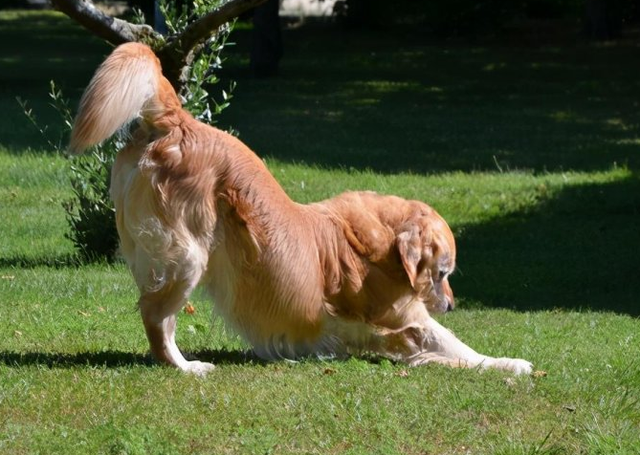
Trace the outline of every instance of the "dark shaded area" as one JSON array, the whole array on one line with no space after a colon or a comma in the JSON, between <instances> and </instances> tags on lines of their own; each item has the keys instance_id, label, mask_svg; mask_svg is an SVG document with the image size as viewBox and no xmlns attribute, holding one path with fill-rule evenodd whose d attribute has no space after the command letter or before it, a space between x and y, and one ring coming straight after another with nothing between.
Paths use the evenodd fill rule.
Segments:
<instances>
[{"instance_id":1,"label":"dark shaded area","mask_svg":"<svg viewBox=\"0 0 640 455\"><path fill-rule=\"evenodd\" d=\"M253 31L250 61L250 67L253 73L257 77L272 77L278 74L278 68L280 60L283 55L283 44L278 13L280 4L279 0L268 0L253 10Z\"/></svg>"},{"instance_id":2,"label":"dark shaded area","mask_svg":"<svg viewBox=\"0 0 640 455\"><path fill-rule=\"evenodd\" d=\"M56 256L39 256L35 257L19 255L0 257L0 268L15 268L28 269L40 267L64 268L69 267L78 267L82 265L82 262L77 255L71 254Z\"/></svg>"},{"instance_id":3,"label":"dark shaded area","mask_svg":"<svg viewBox=\"0 0 640 455\"><path fill-rule=\"evenodd\" d=\"M3 114L0 126L0 145L7 147L11 152L20 153L28 149L47 150L47 143L29 122L16 99L18 97L26 102L36 116L41 127L46 129L47 135L52 142L65 144L66 140L62 134L64 127L60 116L50 105L49 92L51 80L62 90L65 98L71 99L70 108L75 112L79 98L91 76L106 54L110 51L110 47L99 39L91 36L83 29L63 16L55 16L50 13L17 12L13 20L0 21L0 104Z\"/></svg>"},{"instance_id":4,"label":"dark shaded area","mask_svg":"<svg viewBox=\"0 0 640 455\"><path fill-rule=\"evenodd\" d=\"M616 164L640 169L636 138L640 137L640 79L640 59L635 59L636 43L632 40L602 47L581 43L543 46L435 43L402 33L341 32L320 27L284 31L287 54L280 67L280 78L256 82L244 68L242 57L250 36L242 29L233 36L238 44L229 56L224 76L239 82L231 108L222 113L221 127L232 127L259 155L331 168L367 168L381 173L497 170L496 161L502 169L531 169L538 172L573 169L589 171L607 169Z\"/></svg>"},{"instance_id":5,"label":"dark shaded area","mask_svg":"<svg viewBox=\"0 0 640 455\"><path fill-rule=\"evenodd\" d=\"M391 2L384 0L339 0L334 7L338 16L347 26L379 29L383 29L410 24L419 28L425 34L447 37L461 36L468 37L491 36L501 37L507 29L521 28L524 23L540 20L551 21L563 20L581 24L582 31L586 37L596 40L609 40L620 36L630 24L637 23L640 19L640 4L635 0L585 0L581 1L551 0L398 0Z\"/></svg>"},{"instance_id":6,"label":"dark shaded area","mask_svg":"<svg viewBox=\"0 0 640 455\"><path fill-rule=\"evenodd\" d=\"M157 364L150 355L119 351L83 352L74 354L58 353L28 352L24 353L8 351L0 351L0 363L11 367L24 366L43 366L49 368L72 368L81 366L115 368L135 366L152 366ZM218 365L228 364L233 365L264 363L249 351L206 350L185 354L186 359L195 358L199 360L212 362Z\"/></svg>"},{"instance_id":7,"label":"dark shaded area","mask_svg":"<svg viewBox=\"0 0 640 455\"><path fill-rule=\"evenodd\" d=\"M2 21L0 25L0 50L3 70L0 74L1 87L15 90L21 88L32 89L34 84L44 84L46 90L49 80L53 79L63 83L67 80L73 83L74 92L69 96L79 95L84 88L83 82L88 80L111 47L98 38L91 35L80 26L63 16L59 15L17 12L15 19Z\"/></svg>"},{"instance_id":8,"label":"dark shaded area","mask_svg":"<svg viewBox=\"0 0 640 455\"><path fill-rule=\"evenodd\" d=\"M476 301L487 307L501 307L524 311L553 309L611 311L640 317L640 177L636 174L624 180L606 184L569 187L528 213L518 213L475 226L462 227L458 236L459 272L450 279L456 295L472 306Z\"/></svg>"},{"instance_id":9,"label":"dark shaded area","mask_svg":"<svg viewBox=\"0 0 640 455\"><path fill-rule=\"evenodd\" d=\"M0 10L7 9L46 9L51 7L49 0L3 0L2 4L0 4Z\"/></svg>"},{"instance_id":10,"label":"dark shaded area","mask_svg":"<svg viewBox=\"0 0 640 455\"><path fill-rule=\"evenodd\" d=\"M584 32L589 38L602 41L614 39L618 37L623 33L625 28L631 23L637 23L640 18L640 4L635 0L584 0Z\"/></svg>"},{"instance_id":11,"label":"dark shaded area","mask_svg":"<svg viewBox=\"0 0 640 455\"><path fill-rule=\"evenodd\" d=\"M280 65L280 76L269 80L254 80L247 61L252 43L252 30L237 29L231 37L238 45L229 48L222 78L239 82L230 106L220 117L220 127L234 129L259 155L328 167L370 169L383 173L488 170L529 169L539 171L608 169L615 163L639 170L640 158L637 141L640 136L640 59L636 58L638 41L632 39L601 47L564 39L555 44L531 45L520 40L475 44L429 40L412 28L382 32L348 31L332 26L312 25L284 31L287 53ZM62 17L26 16L0 24L0 106L7 115L0 129L0 144L19 154L26 149L47 149L44 141L22 113L15 96L26 99L55 142L65 143L60 116L48 106L47 93L50 79L58 83L74 111L79 95L109 48ZM220 96L215 87L210 93ZM27 28L38 33L24 33Z\"/></svg>"},{"instance_id":12,"label":"dark shaded area","mask_svg":"<svg viewBox=\"0 0 640 455\"><path fill-rule=\"evenodd\" d=\"M26 366L42 366L50 368L71 368L79 366L104 367L112 368L125 367L136 365L145 365L150 366L154 364L151 358L145 355L119 351L87 352L73 354L59 353L25 352L0 351L0 363L11 367Z\"/></svg>"}]
</instances>

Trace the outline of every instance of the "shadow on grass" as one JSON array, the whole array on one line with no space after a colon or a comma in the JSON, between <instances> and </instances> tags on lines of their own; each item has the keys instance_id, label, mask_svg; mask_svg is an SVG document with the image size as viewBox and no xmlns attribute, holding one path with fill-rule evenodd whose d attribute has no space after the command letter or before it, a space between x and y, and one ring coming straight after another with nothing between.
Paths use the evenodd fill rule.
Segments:
<instances>
[{"instance_id":1,"label":"shadow on grass","mask_svg":"<svg viewBox=\"0 0 640 455\"><path fill-rule=\"evenodd\" d=\"M603 185L585 185L568 188L552 199L538 206L529 213L511 215L483 224L463 227L458 237L458 262L460 272L452 277L452 285L461 302L482 302L483 306L509 308L519 310L544 310L553 309L611 311L640 317L640 176L633 175L626 179Z\"/></svg>"},{"instance_id":2,"label":"shadow on grass","mask_svg":"<svg viewBox=\"0 0 640 455\"><path fill-rule=\"evenodd\" d=\"M251 30L235 30L231 39L238 44L225 51L224 82L209 90L215 97L230 79L239 81L235 96L219 120L222 128L234 128L259 155L330 168L367 168L381 173L406 172L427 173L457 170L532 169L538 171L566 169L581 170L608 169L615 162L639 170L640 99L640 61L635 44L619 43L606 46L567 43L551 46L466 45L432 41L411 29L400 33L346 32L337 28L302 27L283 31L286 51L279 78L259 81L247 75ZM27 100L56 139L60 117L47 108L49 80L59 81L74 110L81 92L109 47L63 16L45 12L19 15L0 26L0 106L6 117L0 128L0 145L17 154L28 148L47 149L14 100L17 95Z\"/></svg>"},{"instance_id":3,"label":"shadow on grass","mask_svg":"<svg viewBox=\"0 0 640 455\"><path fill-rule=\"evenodd\" d=\"M23 255L17 255L5 257L0 257L0 268L14 268L29 269L41 267L49 267L58 269L72 267L78 267L85 265L76 254L66 254L65 255L55 256L36 256L32 257Z\"/></svg>"},{"instance_id":4,"label":"shadow on grass","mask_svg":"<svg viewBox=\"0 0 640 455\"><path fill-rule=\"evenodd\" d=\"M0 363L11 367L22 366L42 366L50 368L72 368L80 366L115 368L135 366L151 366L158 365L150 355L119 351L83 352L72 354L60 353L26 352L0 351ZM254 355L251 351L227 350L201 350L203 351L185 353L186 359L196 359L211 362L217 365L263 364L265 362Z\"/></svg>"},{"instance_id":5,"label":"shadow on grass","mask_svg":"<svg viewBox=\"0 0 640 455\"><path fill-rule=\"evenodd\" d=\"M70 82L74 90L81 90L105 54L109 52L110 47L100 39L92 35L80 26L60 13L49 11L25 11L7 12L0 11L2 22L0 26L0 53L3 57L0 61L0 80L2 89L33 89L40 85L43 90L47 90L49 81L53 79L60 83Z\"/></svg>"},{"instance_id":6,"label":"shadow on grass","mask_svg":"<svg viewBox=\"0 0 640 455\"><path fill-rule=\"evenodd\" d=\"M231 107L222 113L221 125L239 130L241 137L261 156L330 168L367 168L384 174L399 172L430 173L448 171L527 169L544 172L570 169L588 171L609 169L615 163L640 170L640 112L638 108L640 60L633 58L637 50L636 45L619 44L608 47L564 44L554 47L452 45L390 35L342 34L327 29L324 33L301 29L286 31L287 53L282 62L280 78L258 81L247 76L243 61L234 62L233 54L227 67L230 78L239 81ZM240 48L249 37L235 33Z\"/></svg>"},{"instance_id":7,"label":"shadow on grass","mask_svg":"<svg viewBox=\"0 0 640 455\"><path fill-rule=\"evenodd\" d=\"M0 148L5 147L11 153L20 154L28 150L53 152L45 140L28 120L16 98L25 101L37 119L40 127L47 130L47 138L56 144L66 128L61 115L50 106L50 81L54 81L65 97L72 99L70 106L75 112L77 100L98 64L109 51L110 47L61 14L51 11L0 11L0 109L3 119L0 129Z\"/></svg>"}]
</instances>

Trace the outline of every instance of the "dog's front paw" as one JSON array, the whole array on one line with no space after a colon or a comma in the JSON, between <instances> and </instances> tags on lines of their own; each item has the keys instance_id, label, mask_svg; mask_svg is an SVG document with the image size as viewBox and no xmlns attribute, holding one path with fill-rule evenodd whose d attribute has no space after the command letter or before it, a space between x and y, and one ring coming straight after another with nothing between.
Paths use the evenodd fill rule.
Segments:
<instances>
[{"instance_id":1,"label":"dog's front paw","mask_svg":"<svg viewBox=\"0 0 640 455\"><path fill-rule=\"evenodd\" d=\"M522 359L506 358L496 358L491 361L487 366L503 370L510 371L517 375L531 374L534 365L530 362Z\"/></svg>"},{"instance_id":2,"label":"dog's front paw","mask_svg":"<svg viewBox=\"0 0 640 455\"><path fill-rule=\"evenodd\" d=\"M185 372L199 376L205 376L209 372L215 369L215 365L210 363L198 361L189 361L183 369Z\"/></svg>"}]
</instances>

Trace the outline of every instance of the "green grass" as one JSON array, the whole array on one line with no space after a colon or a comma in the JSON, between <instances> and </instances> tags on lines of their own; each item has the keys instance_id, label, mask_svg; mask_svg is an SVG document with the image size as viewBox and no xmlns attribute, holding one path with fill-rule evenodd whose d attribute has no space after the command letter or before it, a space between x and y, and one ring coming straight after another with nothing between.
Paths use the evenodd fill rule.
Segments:
<instances>
[{"instance_id":1,"label":"green grass","mask_svg":"<svg viewBox=\"0 0 640 455\"><path fill-rule=\"evenodd\" d=\"M439 210L452 225L459 244L459 272L451 279L460 309L438 319L481 353L524 357L548 374L515 379L504 373L455 370L437 366L412 369L380 359L260 363L246 352L246 346L210 316L212 305L200 290L192 298L197 313L179 316L178 343L188 354L219 365L207 378L190 377L152 363L135 303L137 293L124 264L76 266L61 203L69 196L68 159L51 152L19 110L15 95L27 100L57 140L56 114L47 107L48 80L53 78L75 102L94 69L109 48L54 13L0 12L0 107L4 113L0 133L0 454L165 454L272 453L365 454L636 454L640 452L640 280L636 255L640 251L639 98L637 47L623 42L607 46L578 45L537 48L518 46L475 46L435 43L402 33L372 34L308 28L286 31L282 75L276 80L252 80L246 73L247 30L239 31L223 77L239 81L232 105L219 122L234 129L260 154L289 194L300 203L322 199L347 189L368 189L425 200Z\"/></svg>"}]
</instances>

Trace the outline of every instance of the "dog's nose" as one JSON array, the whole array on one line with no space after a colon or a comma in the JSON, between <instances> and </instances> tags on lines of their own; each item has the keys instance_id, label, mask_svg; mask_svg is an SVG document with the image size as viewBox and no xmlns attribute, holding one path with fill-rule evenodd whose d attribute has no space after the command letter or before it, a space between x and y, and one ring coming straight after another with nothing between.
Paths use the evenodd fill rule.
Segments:
<instances>
[{"instance_id":1,"label":"dog's nose","mask_svg":"<svg viewBox=\"0 0 640 455\"><path fill-rule=\"evenodd\" d=\"M445 312L448 312L453 310L455 306L455 299L451 288L448 282L446 279L442 282L444 294L444 299L446 303L446 308Z\"/></svg>"}]
</instances>

